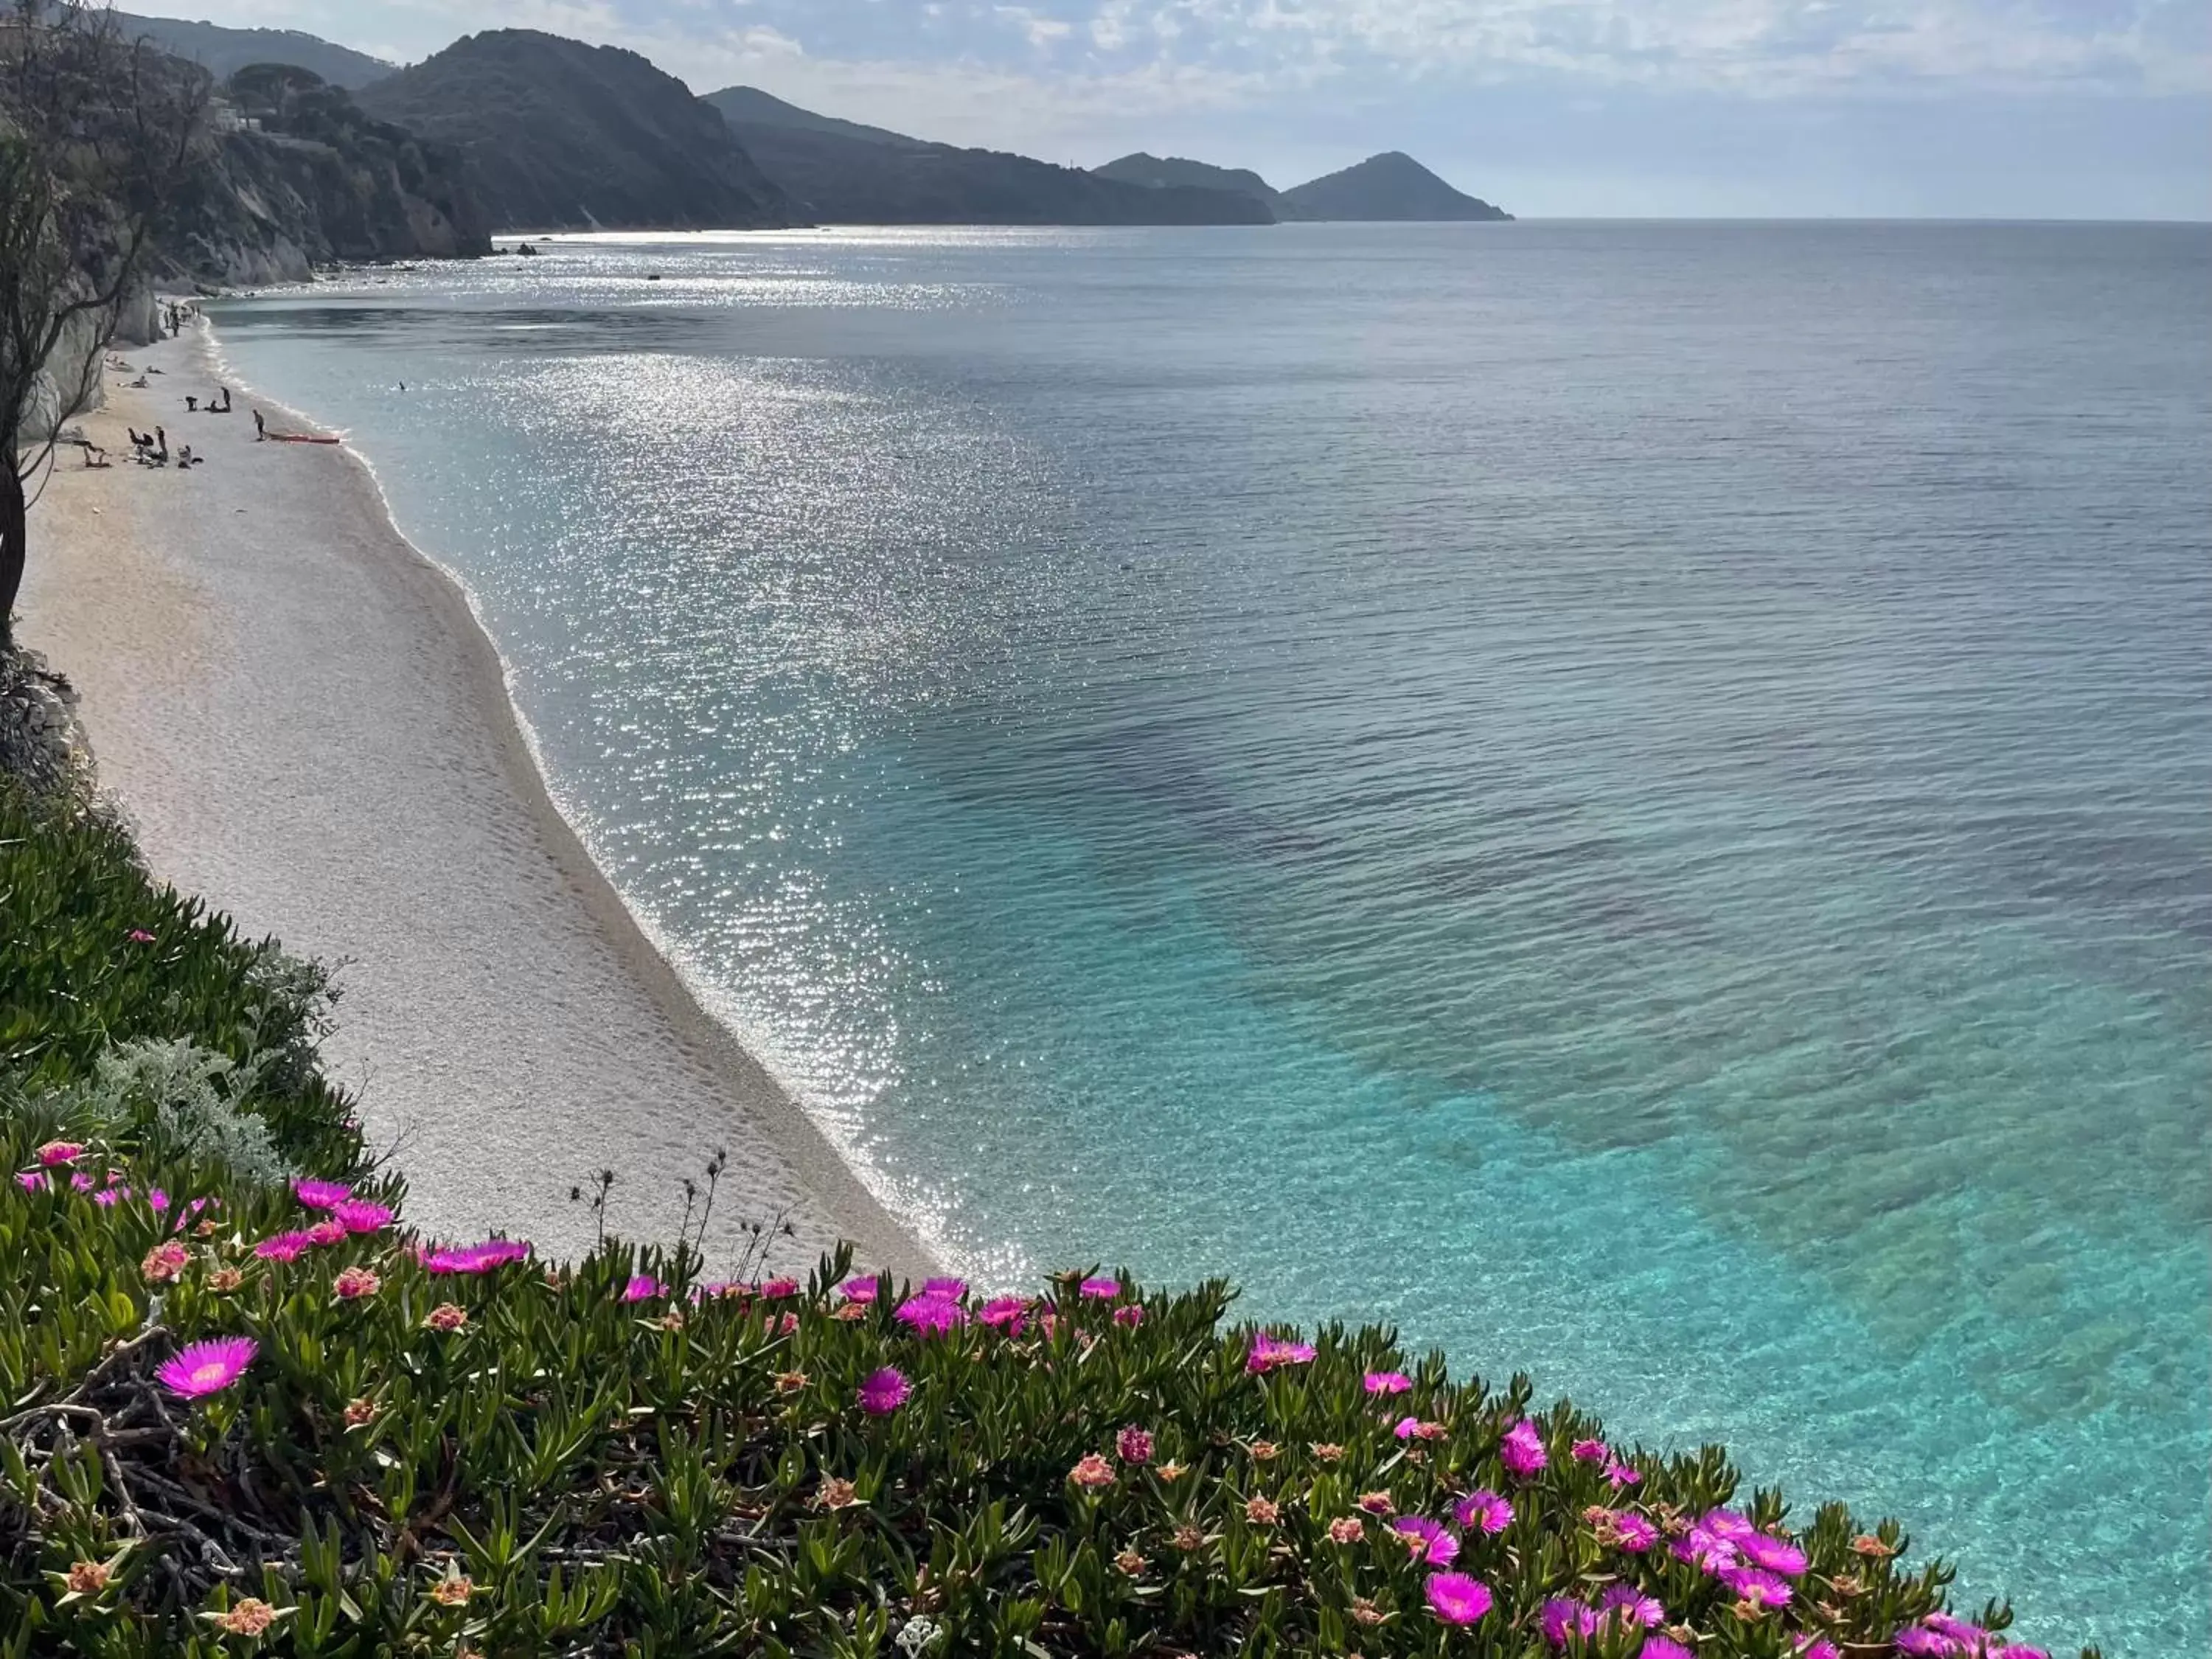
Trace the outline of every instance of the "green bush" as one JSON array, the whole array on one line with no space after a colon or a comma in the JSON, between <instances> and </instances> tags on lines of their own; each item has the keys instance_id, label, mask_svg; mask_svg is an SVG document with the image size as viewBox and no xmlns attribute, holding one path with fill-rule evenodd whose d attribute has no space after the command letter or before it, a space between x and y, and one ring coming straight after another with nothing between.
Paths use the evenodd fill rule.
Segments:
<instances>
[{"instance_id":1,"label":"green bush","mask_svg":"<svg viewBox=\"0 0 2212 1659\"><path fill-rule=\"evenodd\" d=\"M434 1249L403 1231L398 1182L368 1180L338 1097L260 1058L308 1032L312 999L270 995L255 946L143 878L111 825L17 812L0 875L9 923L0 1024L16 1074L0 1107L0 1655L989 1655L1364 1654L1774 1659L1840 1650L2008 1654L2001 1607L1966 1626L1942 1612L1948 1568L1905 1566L1905 1539L1829 1506L1793 1534L1778 1493L1749 1495L1717 1449L1674 1457L1608 1444L1595 1419L1401 1354L1387 1329L1328 1328L1310 1340L1234 1322L1224 1285L1164 1295L1118 1279L1065 1275L1038 1297L984 1300L947 1281L911 1291L824 1261L808 1283L708 1285L696 1251L611 1243L569 1267L527 1260L526 1250ZM265 1121L270 1148L313 1178L288 1185L222 1134L185 1133L154 1097ZM238 1364L210 1361L203 1392L179 1372L226 1339Z\"/></svg>"}]
</instances>

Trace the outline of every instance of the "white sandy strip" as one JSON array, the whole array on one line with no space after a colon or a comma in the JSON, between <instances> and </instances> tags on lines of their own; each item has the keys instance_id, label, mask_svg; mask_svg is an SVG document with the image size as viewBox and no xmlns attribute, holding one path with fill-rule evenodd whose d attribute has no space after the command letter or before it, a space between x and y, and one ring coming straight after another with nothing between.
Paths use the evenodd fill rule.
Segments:
<instances>
[{"instance_id":1,"label":"white sandy strip","mask_svg":"<svg viewBox=\"0 0 2212 1659\"><path fill-rule=\"evenodd\" d=\"M631 1238L672 1238L683 1208L680 1184L720 1145L729 1149L709 1253L722 1266L743 1243L738 1225L788 1213L797 1232L775 1259L796 1269L840 1236L855 1241L863 1265L925 1270L928 1255L881 1209L799 1109L691 996L647 942L549 801L507 702L499 661L454 586L397 534L368 471L343 447L256 442L247 398L228 417L185 414L183 396L212 390L205 344L195 337L125 355L167 371L85 423L116 465L83 471L69 449L34 515L21 631L80 688L103 788L120 802L157 874L300 953L343 963L338 1029L325 1052L380 1144L401 1135L411 1219L447 1238L508 1229L563 1255L589 1247L595 1223L569 1189L599 1167L617 1170L611 1226ZM210 459L188 472L131 465L124 427L155 425ZM301 428L267 404L272 428Z\"/></svg>"}]
</instances>

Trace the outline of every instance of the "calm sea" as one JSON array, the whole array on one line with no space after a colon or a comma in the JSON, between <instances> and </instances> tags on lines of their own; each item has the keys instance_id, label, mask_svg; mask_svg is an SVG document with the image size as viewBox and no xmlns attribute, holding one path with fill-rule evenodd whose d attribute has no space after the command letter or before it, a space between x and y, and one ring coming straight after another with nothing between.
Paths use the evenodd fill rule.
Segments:
<instances>
[{"instance_id":1,"label":"calm sea","mask_svg":"<svg viewBox=\"0 0 2212 1659\"><path fill-rule=\"evenodd\" d=\"M1381 1318L1493 1378L1522 1369L1648 1443L1725 1440L1753 1479L1889 1513L1960 1560L1970 1596L2011 1589L2029 1638L2140 1656L2202 1652L2212 1601L2212 230L2202 227L1524 225L1218 231L840 233L554 243L544 258L369 277L221 308L225 347L246 380L352 432L416 540L465 579L507 657L558 797L637 912L893 1200L986 1278L1108 1261L1159 1280L1229 1274L1267 1316ZM671 1123L703 1148L726 1126Z\"/></svg>"}]
</instances>

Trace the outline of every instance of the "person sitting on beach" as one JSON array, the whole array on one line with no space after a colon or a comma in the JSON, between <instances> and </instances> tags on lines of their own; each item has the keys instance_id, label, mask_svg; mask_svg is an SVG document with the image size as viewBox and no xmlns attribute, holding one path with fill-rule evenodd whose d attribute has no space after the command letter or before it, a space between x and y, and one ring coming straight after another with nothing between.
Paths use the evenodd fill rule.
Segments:
<instances>
[{"instance_id":1,"label":"person sitting on beach","mask_svg":"<svg viewBox=\"0 0 2212 1659\"><path fill-rule=\"evenodd\" d=\"M185 398L188 412L197 412L198 401L197 397L192 395L186 395Z\"/></svg>"},{"instance_id":2,"label":"person sitting on beach","mask_svg":"<svg viewBox=\"0 0 2212 1659\"><path fill-rule=\"evenodd\" d=\"M252 410L256 428L256 442L265 441L266 434L265 422L263 413L258 408Z\"/></svg>"},{"instance_id":3,"label":"person sitting on beach","mask_svg":"<svg viewBox=\"0 0 2212 1659\"><path fill-rule=\"evenodd\" d=\"M188 469L194 465L194 457L190 444L180 446L177 459L177 464L180 470Z\"/></svg>"}]
</instances>

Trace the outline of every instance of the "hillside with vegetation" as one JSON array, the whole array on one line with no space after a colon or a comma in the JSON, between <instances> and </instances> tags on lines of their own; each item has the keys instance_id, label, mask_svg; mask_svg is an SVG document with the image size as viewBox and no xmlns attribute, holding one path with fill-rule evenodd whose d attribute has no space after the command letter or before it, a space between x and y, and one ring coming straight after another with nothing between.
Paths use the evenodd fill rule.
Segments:
<instances>
[{"instance_id":1,"label":"hillside with vegetation","mask_svg":"<svg viewBox=\"0 0 2212 1659\"><path fill-rule=\"evenodd\" d=\"M1264 204L1238 192L1180 186L1154 189L1012 154L936 143L815 114L747 87L708 94L705 101L721 111L738 142L788 196L794 216L818 222L887 224L964 223L1000 225L1194 225L1270 223L1274 217Z\"/></svg>"},{"instance_id":2,"label":"hillside with vegetation","mask_svg":"<svg viewBox=\"0 0 2212 1659\"><path fill-rule=\"evenodd\" d=\"M456 150L485 220L499 229L615 228L737 228L781 225L788 217L783 193L744 153L718 112L636 53L512 28L466 36L435 56L364 88L358 100L367 112Z\"/></svg>"},{"instance_id":3,"label":"hillside with vegetation","mask_svg":"<svg viewBox=\"0 0 2212 1659\"><path fill-rule=\"evenodd\" d=\"M394 71L394 64L295 29L228 27L210 22L117 13L117 22L126 34L148 40L167 53L202 65L219 82L250 66L275 64L303 69L335 86L356 89Z\"/></svg>"},{"instance_id":4,"label":"hillside with vegetation","mask_svg":"<svg viewBox=\"0 0 2212 1659\"><path fill-rule=\"evenodd\" d=\"M1279 221L1298 216L1261 175L1248 168L1227 168L1180 157L1158 157L1139 150L1091 169L1098 176L1151 189L1202 188L1244 195L1266 204Z\"/></svg>"},{"instance_id":5,"label":"hillside with vegetation","mask_svg":"<svg viewBox=\"0 0 2212 1659\"><path fill-rule=\"evenodd\" d=\"M1306 1653L1608 1659L1869 1659L1874 1654L2030 1659L1993 1606L1965 1620L1945 1610L1948 1566L1917 1558L1900 1529L1747 1487L1718 1449L1670 1455L1627 1443L1522 1377L1492 1383L1402 1348L1387 1328L1287 1328L1216 1283L1172 1292L1094 1268L995 1296L950 1279L902 1285L828 1259L803 1281L700 1256L704 1222L657 1246L611 1238L581 1261L543 1260L524 1239L431 1239L409 1227L403 1172L377 1160L315 1054L330 1011L325 976L148 878L127 836L72 783L40 795L0 782L0 1655L302 1655L1140 1656Z\"/></svg>"}]
</instances>

